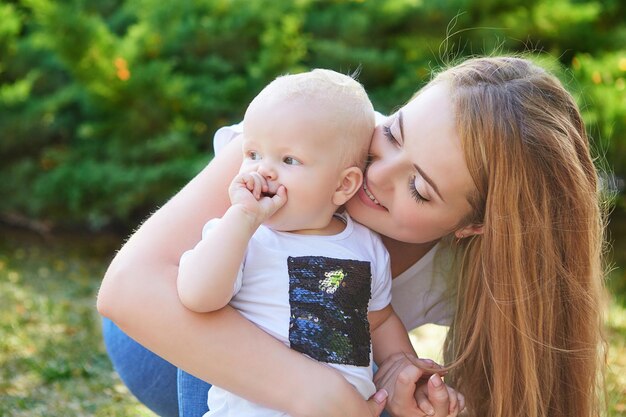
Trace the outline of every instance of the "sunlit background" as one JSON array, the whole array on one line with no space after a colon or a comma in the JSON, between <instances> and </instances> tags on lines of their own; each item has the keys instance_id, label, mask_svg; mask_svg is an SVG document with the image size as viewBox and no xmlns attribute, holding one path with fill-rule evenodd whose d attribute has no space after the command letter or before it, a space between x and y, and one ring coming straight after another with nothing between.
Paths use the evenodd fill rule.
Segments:
<instances>
[{"instance_id":1,"label":"sunlit background","mask_svg":"<svg viewBox=\"0 0 626 417\"><path fill-rule=\"evenodd\" d=\"M409 98L436 69L470 55L529 53L558 76L579 101L604 181L605 198L610 209L607 285L611 294L607 309L609 416L626 416L626 198L623 185L626 174L626 2L619 0L454 0L440 1L398 0L326 1L182 0L174 2L151 0L29 0L0 2L0 416L153 416L134 400L114 373L103 349L94 297L105 267L123 240L138 223L176 191L211 159L211 137L218 127L240 120L249 100L276 75L319 67L350 73L357 70L378 111L389 112ZM428 326L410 334L421 356L439 358L445 328Z\"/></svg>"}]
</instances>

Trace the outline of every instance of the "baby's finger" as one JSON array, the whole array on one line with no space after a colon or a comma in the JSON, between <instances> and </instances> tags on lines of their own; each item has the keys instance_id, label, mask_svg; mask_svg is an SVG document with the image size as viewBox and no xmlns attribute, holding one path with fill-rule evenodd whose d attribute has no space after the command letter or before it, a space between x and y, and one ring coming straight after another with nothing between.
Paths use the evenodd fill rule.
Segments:
<instances>
[{"instance_id":1,"label":"baby's finger","mask_svg":"<svg viewBox=\"0 0 626 417\"><path fill-rule=\"evenodd\" d=\"M276 211L282 207L287 201L287 191L285 186L281 185L280 185L275 195L271 197L271 200L274 207L275 212Z\"/></svg>"},{"instance_id":2,"label":"baby's finger","mask_svg":"<svg viewBox=\"0 0 626 417\"><path fill-rule=\"evenodd\" d=\"M249 190L252 192L254 197L258 200L261 198L261 194L263 190L263 185L267 186L265 180L258 172L254 171L249 174L250 175L253 181L253 188Z\"/></svg>"},{"instance_id":3,"label":"baby's finger","mask_svg":"<svg viewBox=\"0 0 626 417\"><path fill-rule=\"evenodd\" d=\"M260 199L259 202L261 205L263 211L264 221L275 214L287 201L287 192L285 187L281 185L277 190L275 195L271 197L267 196Z\"/></svg>"},{"instance_id":4,"label":"baby's finger","mask_svg":"<svg viewBox=\"0 0 626 417\"><path fill-rule=\"evenodd\" d=\"M255 182L254 177L250 174L244 174L243 176L243 180L246 187L250 192L254 194Z\"/></svg>"}]
</instances>

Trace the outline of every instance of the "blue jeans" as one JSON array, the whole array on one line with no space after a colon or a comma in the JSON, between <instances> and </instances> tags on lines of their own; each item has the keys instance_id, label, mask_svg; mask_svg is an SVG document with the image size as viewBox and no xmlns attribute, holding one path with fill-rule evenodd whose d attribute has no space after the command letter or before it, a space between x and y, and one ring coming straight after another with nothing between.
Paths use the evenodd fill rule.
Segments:
<instances>
[{"instance_id":1,"label":"blue jeans","mask_svg":"<svg viewBox=\"0 0 626 417\"><path fill-rule=\"evenodd\" d=\"M125 384L136 398L159 416L168 417L199 417L208 411L207 402L207 393L211 385L181 370L150 351L129 337L110 320L103 318L102 323L104 340L108 354L115 369Z\"/></svg>"},{"instance_id":2,"label":"blue jeans","mask_svg":"<svg viewBox=\"0 0 626 417\"><path fill-rule=\"evenodd\" d=\"M104 339L108 354L115 369L132 394L142 403L158 415L164 417L199 417L208 411L207 400L207 394L211 385L195 377L176 367L150 351L129 337L110 320L103 318L102 323ZM390 417L384 411L381 417Z\"/></svg>"}]
</instances>

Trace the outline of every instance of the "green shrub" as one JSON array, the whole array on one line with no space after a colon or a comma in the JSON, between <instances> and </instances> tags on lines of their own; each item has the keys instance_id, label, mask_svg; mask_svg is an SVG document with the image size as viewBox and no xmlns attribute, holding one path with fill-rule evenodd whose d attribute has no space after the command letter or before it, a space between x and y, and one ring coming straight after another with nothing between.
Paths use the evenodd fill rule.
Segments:
<instances>
[{"instance_id":1,"label":"green shrub","mask_svg":"<svg viewBox=\"0 0 626 417\"><path fill-rule=\"evenodd\" d=\"M626 108L624 88L626 29L626 6L620 1L535 0L422 2L413 0L366 1L314 0L279 1L217 0L154 1L23 0L0 3L0 191L0 213L10 213L59 225L98 228L113 224L132 225L175 192L210 160L212 149L211 138L217 127L240 120L249 100L276 75L322 66L344 72L358 71L378 110L392 112L429 79L432 70L465 56L499 51L506 53L535 49L554 57L566 71L560 71L578 97L595 144L619 175L626 176Z\"/></svg>"}]
</instances>

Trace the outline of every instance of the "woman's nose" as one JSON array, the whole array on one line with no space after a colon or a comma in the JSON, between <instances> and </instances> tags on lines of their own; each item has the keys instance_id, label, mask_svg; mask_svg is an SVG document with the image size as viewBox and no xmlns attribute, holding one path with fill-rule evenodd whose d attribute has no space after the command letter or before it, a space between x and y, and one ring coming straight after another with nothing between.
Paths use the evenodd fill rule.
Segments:
<instances>
[{"instance_id":1,"label":"woman's nose","mask_svg":"<svg viewBox=\"0 0 626 417\"><path fill-rule=\"evenodd\" d=\"M385 135L381 128L378 126L373 136L369 151L372 160L379 160L390 161L399 159L402 150L395 144L390 141Z\"/></svg>"},{"instance_id":2,"label":"woman's nose","mask_svg":"<svg viewBox=\"0 0 626 417\"><path fill-rule=\"evenodd\" d=\"M367 178L369 183L375 184L380 189L389 189L395 184L395 180L401 176L401 173L404 168L405 162L401 150L387 139L382 131L377 130L373 136L372 143L370 148L371 162L368 168Z\"/></svg>"},{"instance_id":3,"label":"woman's nose","mask_svg":"<svg viewBox=\"0 0 626 417\"><path fill-rule=\"evenodd\" d=\"M387 190L393 188L399 175L398 164L393 158L388 155L384 155L383 157L379 157L372 161L367 170L367 182L372 185L381 190Z\"/></svg>"}]
</instances>

